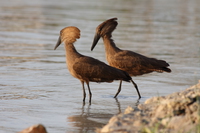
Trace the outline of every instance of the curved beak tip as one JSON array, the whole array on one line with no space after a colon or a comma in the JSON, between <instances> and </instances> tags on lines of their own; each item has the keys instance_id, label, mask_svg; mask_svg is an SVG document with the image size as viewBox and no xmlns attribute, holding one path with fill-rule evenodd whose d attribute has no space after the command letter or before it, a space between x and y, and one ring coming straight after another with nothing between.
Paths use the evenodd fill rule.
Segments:
<instances>
[{"instance_id":1,"label":"curved beak tip","mask_svg":"<svg viewBox=\"0 0 200 133\"><path fill-rule=\"evenodd\" d=\"M93 49L95 48L91 47L91 51L93 51Z\"/></svg>"},{"instance_id":2,"label":"curved beak tip","mask_svg":"<svg viewBox=\"0 0 200 133\"><path fill-rule=\"evenodd\" d=\"M56 46L55 45L54 49L55 51L57 47L61 44L61 40L60 36L59 36Z\"/></svg>"},{"instance_id":3,"label":"curved beak tip","mask_svg":"<svg viewBox=\"0 0 200 133\"><path fill-rule=\"evenodd\" d=\"M100 35L98 34L95 35L91 48L91 52L92 51L98 42L100 38Z\"/></svg>"}]
</instances>

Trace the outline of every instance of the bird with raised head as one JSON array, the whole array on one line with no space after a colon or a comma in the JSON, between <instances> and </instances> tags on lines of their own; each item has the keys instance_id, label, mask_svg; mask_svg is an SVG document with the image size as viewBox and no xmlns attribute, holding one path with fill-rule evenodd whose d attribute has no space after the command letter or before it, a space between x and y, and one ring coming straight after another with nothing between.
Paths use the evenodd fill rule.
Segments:
<instances>
[{"instance_id":1,"label":"bird with raised head","mask_svg":"<svg viewBox=\"0 0 200 133\"><path fill-rule=\"evenodd\" d=\"M120 69L127 72L131 76L136 76L145 74L150 73L155 71L158 72L171 72L171 71L168 67L170 66L169 65L166 61L153 58L150 58L132 51L128 50L123 50L117 47L112 38L112 33L116 28L118 24L117 19L118 18L112 18L105 21L99 25L96 29L96 31L91 49L92 51L96 45L101 37L102 37L104 43L106 55L106 58L110 66ZM131 80L131 81L134 85L138 93L139 98L141 98L140 92L138 90L137 84ZM120 82L119 88L115 96L115 99L121 90L122 80Z\"/></svg>"},{"instance_id":2,"label":"bird with raised head","mask_svg":"<svg viewBox=\"0 0 200 133\"><path fill-rule=\"evenodd\" d=\"M86 94L85 90L84 83L86 83L89 91L89 101L91 104L91 99L92 95L89 84L89 82L112 82L115 80L119 80L128 81L132 80L128 73L124 71L110 66L94 58L87 56L85 56L79 53L74 46L74 42L78 39L80 38L80 30L76 27L72 26L64 28L60 31L60 35L58 39L57 43L54 49L55 50L63 41L64 43L66 55L66 63L70 74L81 81L83 92L83 102L85 102Z\"/></svg>"}]
</instances>

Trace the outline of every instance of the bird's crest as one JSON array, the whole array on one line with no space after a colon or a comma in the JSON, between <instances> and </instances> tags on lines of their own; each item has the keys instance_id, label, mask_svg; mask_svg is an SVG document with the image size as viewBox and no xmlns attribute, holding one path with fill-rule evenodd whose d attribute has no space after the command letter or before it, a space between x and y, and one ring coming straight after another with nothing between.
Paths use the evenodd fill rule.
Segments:
<instances>
[{"instance_id":1,"label":"bird's crest","mask_svg":"<svg viewBox=\"0 0 200 133\"><path fill-rule=\"evenodd\" d=\"M117 18L113 18L109 19L100 24L96 29L96 31L98 34L99 32L101 36L104 36L106 34L112 33L117 26L118 25Z\"/></svg>"},{"instance_id":2,"label":"bird's crest","mask_svg":"<svg viewBox=\"0 0 200 133\"><path fill-rule=\"evenodd\" d=\"M67 27L61 30L60 33L61 40L62 42L67 41L69 43L73 43L77 40L75 39L79 39L80 37L80 31L77 27L71 26L69 27Z\"/></svg>"}]
</instances>

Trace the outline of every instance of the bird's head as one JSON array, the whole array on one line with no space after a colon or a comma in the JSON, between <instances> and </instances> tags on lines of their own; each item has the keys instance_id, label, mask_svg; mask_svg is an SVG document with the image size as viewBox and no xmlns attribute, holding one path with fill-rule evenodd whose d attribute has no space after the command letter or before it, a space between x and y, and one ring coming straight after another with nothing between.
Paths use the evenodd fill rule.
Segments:
<instances>
[{"instance_id":1,"label":"bird's head","mask_svg":"<svg viewBox=\"0 0 200 133\"><path fill-rule=\"evenodd\" d=\"M91 51L92 51L98 42L101 36L102 37L105 35L111 35L113 31L114 31L118 24L117 19L118 18L112 18L110 19L109 19L100 24L96 29L96 31L93 42L91 49Z\"/></svg>"},{"instance_id":2,"label":"bird's head","mask_svg":"<svg viewBox=\"0 0 200 133\"><path fill-rule=\"evenodd\" d=\"M55 50L62 42L67 43L73 43L77 40L75 39L79 39L80 37L80 31L77 27L71 26L69 27L67 27L63 29L60 31L60 35L58 39L57 43L54 49Z\"/></svg>"}]
</instances>

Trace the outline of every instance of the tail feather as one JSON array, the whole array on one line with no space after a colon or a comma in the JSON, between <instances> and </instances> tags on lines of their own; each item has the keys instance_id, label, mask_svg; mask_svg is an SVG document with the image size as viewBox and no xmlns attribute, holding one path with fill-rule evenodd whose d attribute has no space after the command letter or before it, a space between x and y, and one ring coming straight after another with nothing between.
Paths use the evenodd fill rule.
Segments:
<instances>
[{"instance_id":1,"label":"tail feather","mask_svg":"<svg viewBox=\"0 0 200 133\"><path fill-rule=\"evenodd\" d=\"M160 72L166 72L170 73L171 71L171 69L167 67L171 66L165 61L163 60L158 60L154 58L149 58L150 60L149 61L151 65L151 67L154 67L155 71Z\"/></svg>"},{"instance_id":2,"label":"tail feather","mask_svg":"<svg viewBox=\"0 0 200 133\"><path fill-rule=\"evenodd\" d=\"M123 81L130 82L131 78L132 79L128 73L124 71L120 70L124 73L125 77L124 76Z\"/></svg>"},{"instance_id":3,"label":"tail feather","mask_svg":"<svg viewBox=\"0 0 200 133\"><path fill-rule=\"evenodd\" d=\"M170 73L171 71L172 70L166 67L162 68L163 71Z\"/></svg>"},{"instance_id":4,"label":"tail feather","mask_svg":"<svg viewBox=\"0 0 200 133\"><path fill-rule=\"evenodd\" d=\"M166 67L162 67L162 68L152 70L158 72L160 73L165 72L166 72L170 73L171 71L172 70Z\"/></svg>"}]
</instances>

